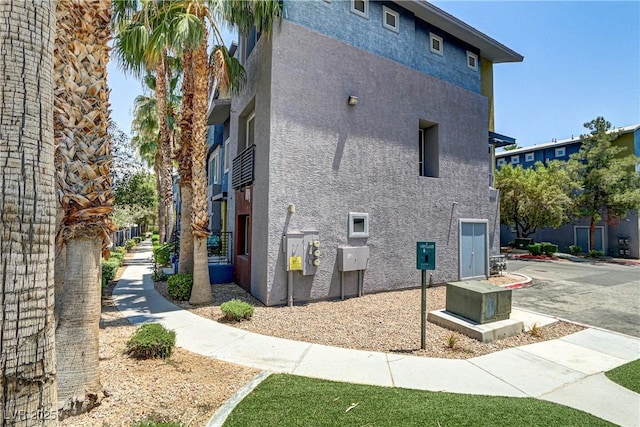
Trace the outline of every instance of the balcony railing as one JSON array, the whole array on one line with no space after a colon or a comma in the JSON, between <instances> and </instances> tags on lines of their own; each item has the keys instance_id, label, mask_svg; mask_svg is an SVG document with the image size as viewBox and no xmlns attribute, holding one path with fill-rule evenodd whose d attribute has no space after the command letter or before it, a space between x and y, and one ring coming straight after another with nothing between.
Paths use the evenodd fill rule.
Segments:
<instances>
[{"instance_id":1,"label":"balcony railing","mask_svg":"<svg viewBox=\"0 0 640 427\"><path fill-rule=\"evenodd\" d=\"M232 171L232 188L236 190L251 184L254 179L254 168L255 146L254 144L243 151L233 160Z\"/></svg>"},{"instance_id":2,"label":"balcony railing","mask_svg":"<svg viewBox=\"0 0 640 427\"><path fill-rule=\"evenodd\" d=\"M210 236L207 239L207 251L210 264L232 264L232 247L233 241L231 232L212 232Z\"/></svg>"}]
</instances>

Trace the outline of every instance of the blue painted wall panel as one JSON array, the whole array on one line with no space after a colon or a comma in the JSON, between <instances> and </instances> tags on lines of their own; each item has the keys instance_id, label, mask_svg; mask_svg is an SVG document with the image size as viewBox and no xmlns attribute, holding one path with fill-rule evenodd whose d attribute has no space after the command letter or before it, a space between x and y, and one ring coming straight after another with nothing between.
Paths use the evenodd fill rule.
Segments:
<instances>
[{"instance_id":1,"label":"blue painted wall panel","mask_svg":"<svg viewBox=\"0 0 640 427\"><path fill-rule=\"evenodd\" d=\"M469 69L466 64L466 51L473 49L441 30L418 19L410 12L391 2L369 2L369 13L367 19L350 11L351 1L336 1L312 0L306 1L284 0L285 18L293 22L323 34L415 69L476 93L480 93L481 77L480 72ZM382 26L383 6L388 7L400 14L399 29L397 33ZM429 49L429 31L443 37L443 55L432 53ZM318 53L331 56L331 52Z\"/></svg>"}]
</instances>

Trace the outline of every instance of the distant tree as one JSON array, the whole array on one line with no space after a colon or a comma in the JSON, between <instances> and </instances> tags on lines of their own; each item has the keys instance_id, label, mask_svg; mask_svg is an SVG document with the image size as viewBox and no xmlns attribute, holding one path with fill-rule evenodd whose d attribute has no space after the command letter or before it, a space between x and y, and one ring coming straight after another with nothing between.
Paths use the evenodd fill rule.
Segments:
<instances>
[{"instance_id":1,"label":"distant tree","mask_svg":"<svg viewBox=\"0 0 640 427\"><path fill-rule=\"evenodd\" d=\"M500 192L500 213L502 223L516 227L517 237L527 237L543 226L556 228L568 221L572 210L572 203L571 194L574 187L567 171L563 164L553 161L546 166L541 162L537 162L533 168L524 169L519 165L514 167L508 163L496 172L496 187Z\"/></svg>"},{"instance_id":2,"label":"distant tree","mask_svg":"<svg viewBox=\"0 0 640 427\"><path fill-rule=\"evenodd\" d=\"M122 182L115 190L115 197L113 219L119 227L134 223L140 225L144 231L148 224L154 220L157 213L158 196L155 176L144 171L140 171Z\"/></svg>"},{"instance_id":3,"label":"distant tree","mask_svg":"<svg viewBox=\"0 0 640 427\"><path fill-rule=\"evenodd\" d=\"M113 162L111 167L112 185L114 192L124 182L132 177L139 172L146 169L137 153L135 149L132 145L128 136L112 121L109 125L108 132L112 140L112 154Z\"/></svg>"},{"instance_id":4,"label":"distant tree","mask_svg":"<svg viewBox=\"0 0 640 427\"><path fill-rule=\"evenodd\" d=\"M518 144L512 144L510 145L509 145L502 147L504 151L510 151L521 148Z\"/></svg>"},{"instance_id":5,"label":"distant tree","mask_svg":"<svg viewBox=\"0 0 640 427\"><path fill-rule=\"evenodd\" d=\"M611 132L611 124L601 116L583 125L591 132L581 136L582 144L579 152L571 155L568 164L568 169L579 188L575 200L578 215L590 219L589 243L591 248L595 248L595 222L605 219L608 223L615 223L627 215L628 210L635 209L640 209L640 175L637 168L640 163L640 159L632 154L624 155L625 148L613 146L612 142L619 136L616 132Z\"/></svg>"}]
</instances>

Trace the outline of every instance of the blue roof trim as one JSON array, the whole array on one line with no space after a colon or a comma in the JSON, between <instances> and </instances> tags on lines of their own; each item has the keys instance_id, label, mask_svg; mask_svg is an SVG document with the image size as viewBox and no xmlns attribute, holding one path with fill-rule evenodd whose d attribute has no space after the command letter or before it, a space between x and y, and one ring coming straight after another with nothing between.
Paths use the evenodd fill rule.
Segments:
<instances>
[{"instance_id":1,"label":"blue roof trim","mask_svg":"<svg viewBox=\"0 0 640 427\"><path fill-rule=\"evenodd\" d=\"M494 132L488 131L488 142L493 145L497 148L506 146L516 144L516 140L515 138L503 135Z\"/></svg>"}]
</instances>

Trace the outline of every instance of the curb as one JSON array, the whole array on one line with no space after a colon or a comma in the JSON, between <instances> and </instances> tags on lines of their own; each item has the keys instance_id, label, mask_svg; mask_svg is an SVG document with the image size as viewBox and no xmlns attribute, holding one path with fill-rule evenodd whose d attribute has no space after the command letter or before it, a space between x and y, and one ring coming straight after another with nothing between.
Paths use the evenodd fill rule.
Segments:
<instances>
[{"instance_id":1,"label":"curb","mask_svg":"<svg viewBox=\"0 0 640 427\"><path fill-rule=\"evenodd\" d=\"M532 278L529 277L525 275L518 273L509 273L509 274L521 276L525 279L523 280L515 283L503 285L499 286L506 289L517 289L530 285L532 282Z\"/></svg>"},{"instance_id":2,"label":"curb","mask_svg":"<svg viewBox=\"0 0 640 427\"><path fill-rule=\"evenodd\" d=\"M215 412L206 425L206 427L221 427L236 406L251 392L272 373L265 371L259 373L232 396Z\"/></svg>"}]
</instances>

